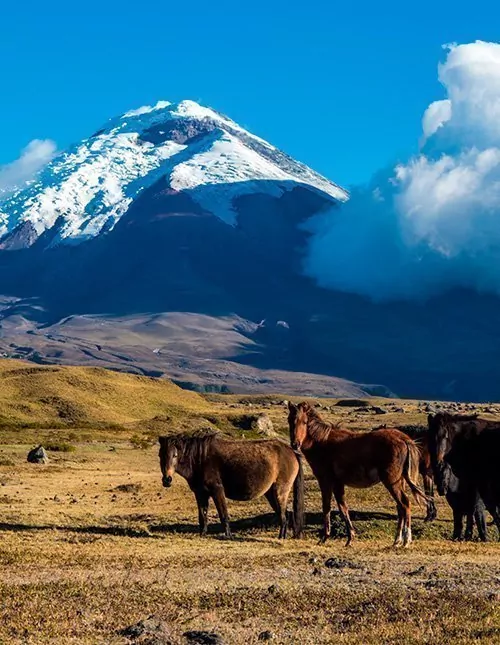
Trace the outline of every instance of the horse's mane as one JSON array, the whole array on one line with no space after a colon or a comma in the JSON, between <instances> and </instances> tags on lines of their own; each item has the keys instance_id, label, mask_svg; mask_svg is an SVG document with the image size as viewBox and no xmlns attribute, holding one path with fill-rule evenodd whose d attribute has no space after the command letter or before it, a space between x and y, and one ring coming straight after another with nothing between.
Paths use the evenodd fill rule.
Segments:
<instances>
[{"instance_id":1,"label":"horse's mane","mask_svg":"<svg viewBox=\"0 0 500 645\"><path fill-rule=\"evenodd\" d=\"M199 435L179 434L160 437L161 445L167 449L170 447L176 447L179 453L179 459L187 469L191 470L204 462L213 443L220 436L218 432Z\"/></svg>"},{"instance_id":2,"label":"horse's mane","mask_svg":"<svg viewBox=\"0 0 500 645\"><path fill-rule=\"evenodd\" d=\"M306 413L308 418L308 432L311 438L319 442L328 441L332 432L341 429L341 425L340 422L334 423L330 423L322 419L317 411L307 403L299 404Z\"/></svg>"},{"instance_id":3,"label":"horse's mane","mask_svg":"<svg viewBox=\"0 0 500 645\"><path fill-rule=\"evenodd\" d=\"M478 414L454 414L447 412L440 412L434 415L434 419L441 419L445 421L452 422L465 422L479 420Z\"/></svg>"}]
</instances>

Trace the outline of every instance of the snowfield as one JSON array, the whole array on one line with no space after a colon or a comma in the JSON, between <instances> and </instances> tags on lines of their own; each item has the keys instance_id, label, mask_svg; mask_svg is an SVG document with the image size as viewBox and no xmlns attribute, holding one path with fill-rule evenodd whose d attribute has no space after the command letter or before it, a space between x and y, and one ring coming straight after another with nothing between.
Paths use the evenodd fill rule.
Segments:
<instances>
[{"instance_id":1,"label":"snowfield","mask_svg":"<svg viewBox=\"0 0 500 645\"><path fill-rule=\"evenodd\" d=\"M161 101L154 106L144 106L111 120L102 130L54 158L28 186L10 195L0 203L0 236L6 237L18 227L30 222L37 236L56 226L55 234L51 236L50 246L65 243L75 244L111 230L143 190L165 176L171 188L177 191L188 191L204 210L214 214L231 226L237 223L233 202L235 197L254 192L265 192L277 196L300 183L329 196L334 201L344 201L349 197L344 190L215 111L191 101L183 101L177 104ZM181 138L177 132L187 128L200 134ZM157 142L151 141L153 131Z\"/></svg>"}]
</instances>

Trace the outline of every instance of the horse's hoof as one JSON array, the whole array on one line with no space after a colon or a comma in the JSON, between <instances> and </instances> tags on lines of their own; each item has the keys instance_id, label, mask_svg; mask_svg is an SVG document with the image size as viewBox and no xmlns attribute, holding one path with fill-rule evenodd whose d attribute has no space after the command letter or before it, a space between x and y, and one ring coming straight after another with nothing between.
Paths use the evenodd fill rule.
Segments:
<instances>
[{"instance_id":1,"label":"horse's hoof","mask_svg":"<svg viewBox=\"0 0 500 645\"><path fill-rule=\"evenodd\" d=\"M317 544L320 545L325 544L327 542L328 536L321 536Z\"/></svg>"}]
</instances>

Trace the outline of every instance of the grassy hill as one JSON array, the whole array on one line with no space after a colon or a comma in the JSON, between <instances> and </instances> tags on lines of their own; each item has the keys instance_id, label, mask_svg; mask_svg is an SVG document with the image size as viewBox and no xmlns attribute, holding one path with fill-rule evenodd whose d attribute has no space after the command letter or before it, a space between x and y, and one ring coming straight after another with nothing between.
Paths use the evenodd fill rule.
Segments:
<instances>
[{"instance_id":1,"label":"grassy hill","mask_svg":"<svg viewBox=\"0 0 500 645\"><path fill-rule=\"evenodd\" d=\"M212 406L196 393L183 390L169 381L115 372L101 368L83 367L38 366L18 360L2 359L0 363L0 428L4 430L24 428L95 428L130 427L143 420L157 418L172 418L201 414Z\"/></svg>"}]
</instances>

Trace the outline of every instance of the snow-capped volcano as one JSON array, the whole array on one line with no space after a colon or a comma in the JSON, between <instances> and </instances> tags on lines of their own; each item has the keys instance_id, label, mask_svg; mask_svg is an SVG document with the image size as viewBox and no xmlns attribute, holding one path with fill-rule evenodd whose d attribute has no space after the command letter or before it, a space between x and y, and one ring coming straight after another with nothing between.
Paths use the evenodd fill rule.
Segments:
<instances>
[{"instance_id":1,"label":"snow-capped volcano","mask_svg":"<svg viewBox=\"0 0 500 645\"><path fill-rule=\"evenodd\" d=\"M25 189L19 190L0 203L0 248L11 250L29 247L42 237L45 248L85 241L112 230L144 190L162 180L162 190L185 194L204 212L214 215L230 226L238 225L238 213L234 200L245 195L259 193L276 198L300 185L319 193L329 202L345 201L348 197L344 190L215 111L188 100L175 104L162 101L153 106L145 106L113 119L101 130L54 158Z\"/></svg>"}]
</instances>

